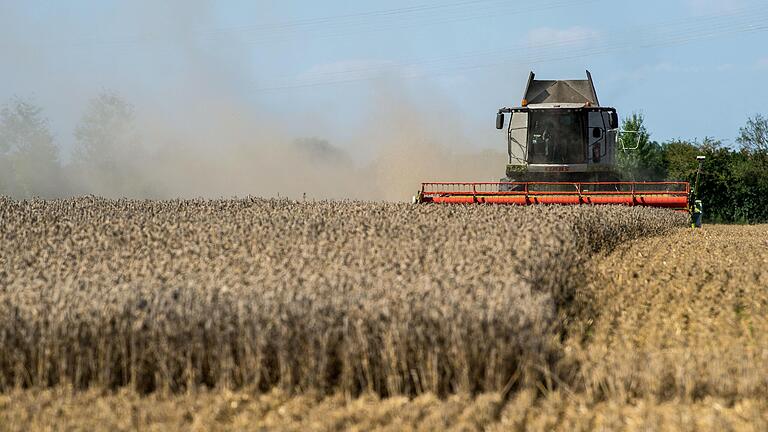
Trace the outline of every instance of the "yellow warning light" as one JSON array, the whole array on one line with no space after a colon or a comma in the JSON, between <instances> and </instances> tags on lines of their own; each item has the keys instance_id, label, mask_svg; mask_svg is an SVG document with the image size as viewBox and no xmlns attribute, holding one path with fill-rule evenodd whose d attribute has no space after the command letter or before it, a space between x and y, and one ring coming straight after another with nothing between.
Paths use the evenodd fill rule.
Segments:
<instances>
[{"instance_id":1,"label":"yellow warning light","mask_svg":"<svg viewBox=\"0 0 768 432\"><path fill-rule=\"evenodd\" d=\"M522 99L521 104L522 107L524 107L528 105L528 103L527 99Z\"/></svg>"}]
</instances>

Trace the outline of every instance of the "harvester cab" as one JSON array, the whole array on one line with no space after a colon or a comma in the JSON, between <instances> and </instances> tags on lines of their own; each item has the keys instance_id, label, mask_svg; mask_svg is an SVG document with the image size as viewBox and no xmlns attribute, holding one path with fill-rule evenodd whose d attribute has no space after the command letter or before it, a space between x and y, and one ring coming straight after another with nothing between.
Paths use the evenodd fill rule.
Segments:
<instances>
[{"instance_id":1,"label":"harvester cab","mask_svg":"<svg viewBox=\"0 0 768 432\"><path fill-rule=\"evenodd\" d=\"M537 80L531 71L520 107L501 108L497 114L496 129L504 129L505 113L510 115L507 130L507 144L508 160L505 177L501 182L539 181L617 181L616 166L616 147L618 132L618 115L613 107L601 107L589 71L586 80Z\"/></svg>"},{"instance_id":2,"label":"harvester cab","mask_svg":"<svg viewBox=\"0 0 768 432\"><path fill-rule=\"evenodd\" d=\"M500 108L496 116L496 128L502 130L506 124L507 158L505 176L499 182L471 183L444 182L422 183L421 189L415 198L415 202L458 203L539 204L616 204L662 207L684 210L688 209L689 189L688 182L621 182L617 167L617 152L637 149L638 140L620 140L622 133L638 135L635 131L620 131L618 113L614 108L600 105L591 74L587 71L585 80L537 80L531 71L520 106ZM617 147L622 141L634 141L632 145Z\"/></svg>"}]
</instances>

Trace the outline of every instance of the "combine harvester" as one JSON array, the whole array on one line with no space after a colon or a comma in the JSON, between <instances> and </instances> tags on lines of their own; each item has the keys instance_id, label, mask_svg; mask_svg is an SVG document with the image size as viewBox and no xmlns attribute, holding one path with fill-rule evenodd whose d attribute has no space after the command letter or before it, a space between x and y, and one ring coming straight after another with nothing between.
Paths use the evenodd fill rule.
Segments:
<instances>
[{"instance_id":1,"label":"combine harvester","mask_svg":"<svg viewBox=\"0 0 768 432\"><path fill-rule=\"evenodd\" d=\"M506 177L497 182L435 182L423 183L413 202L456 204L479 203L524 205L545 204L577 205L592 204L662 207L681 211L688 211L691 190L688 182L652 182L620 181L616 161L617 145L621 134L637 134L637 131L620 131L618 117L614 108L600 106L591 75L587 70L587 80L535 80L535 74L531 71L521 105L513 108L500 108L496 118L496 129L504 129L506 113L510 115L507 125L508 162L506 168ZM638 136L633 147L621 147L622 152L637 149Z\"/></svg>"}]
</instances>

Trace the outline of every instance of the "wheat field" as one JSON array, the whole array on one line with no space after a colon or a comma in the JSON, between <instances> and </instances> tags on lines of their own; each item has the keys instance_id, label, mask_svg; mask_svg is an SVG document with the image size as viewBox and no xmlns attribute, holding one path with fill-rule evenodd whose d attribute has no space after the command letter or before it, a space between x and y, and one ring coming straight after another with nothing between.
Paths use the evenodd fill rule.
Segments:
<instances>
[{"instance_id":1,"label":"wheat field","mask_svg":"<svg viewBox=\"0 0 768 432\"><path fill-rule=\"evenodd\" d=\"M19 430L55 428L107 429L400 430L497 430L676 429L751 428L766 424L766 296L768 237L766 227L707 227L699 232L684 228L685 215L643 208L440 206L347 202L296 202L284 200L136 201L82 198L56 201L0 201L0 429Z\"/></svg>"}]
</instances>

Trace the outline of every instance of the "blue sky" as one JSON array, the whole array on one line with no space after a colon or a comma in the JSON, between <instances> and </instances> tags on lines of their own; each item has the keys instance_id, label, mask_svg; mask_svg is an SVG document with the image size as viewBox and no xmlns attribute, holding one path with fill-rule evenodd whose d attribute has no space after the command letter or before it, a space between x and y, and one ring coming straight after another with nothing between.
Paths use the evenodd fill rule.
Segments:
<instances>
[{"instance_id":1,"label":"blue sky","mask_svg":"<svg viewBox=\"0 0 768 432\"><path fill-rule=\"evenodd\" d=\"M749 115L768 112L768 5L759 0L655 0L642 2L541 0L536 2L522 1L478 0L360 2L356 1L124 1L5 1L0 1L0 102L14 95L31 96L45 108L58 142L67 150L72 144L72 131L89 98L102 89L113 89L129 99L139 112L152 110L154 120L184 122L184 112L203 99L186 99L191 92L226 96L226 100L292 135L322 137L364 159L372 151L364 138L382 100L393 97L434 121L449 123L463 135L462 145L472 149L504 148L504 140L493 127L496 108L518 104L529 69L542 78L582 78L586 68L593 73L601 104L616 107L622 115L641 110L654 139L717 137L730 144Z\"/></svg>"}]
</instances>

